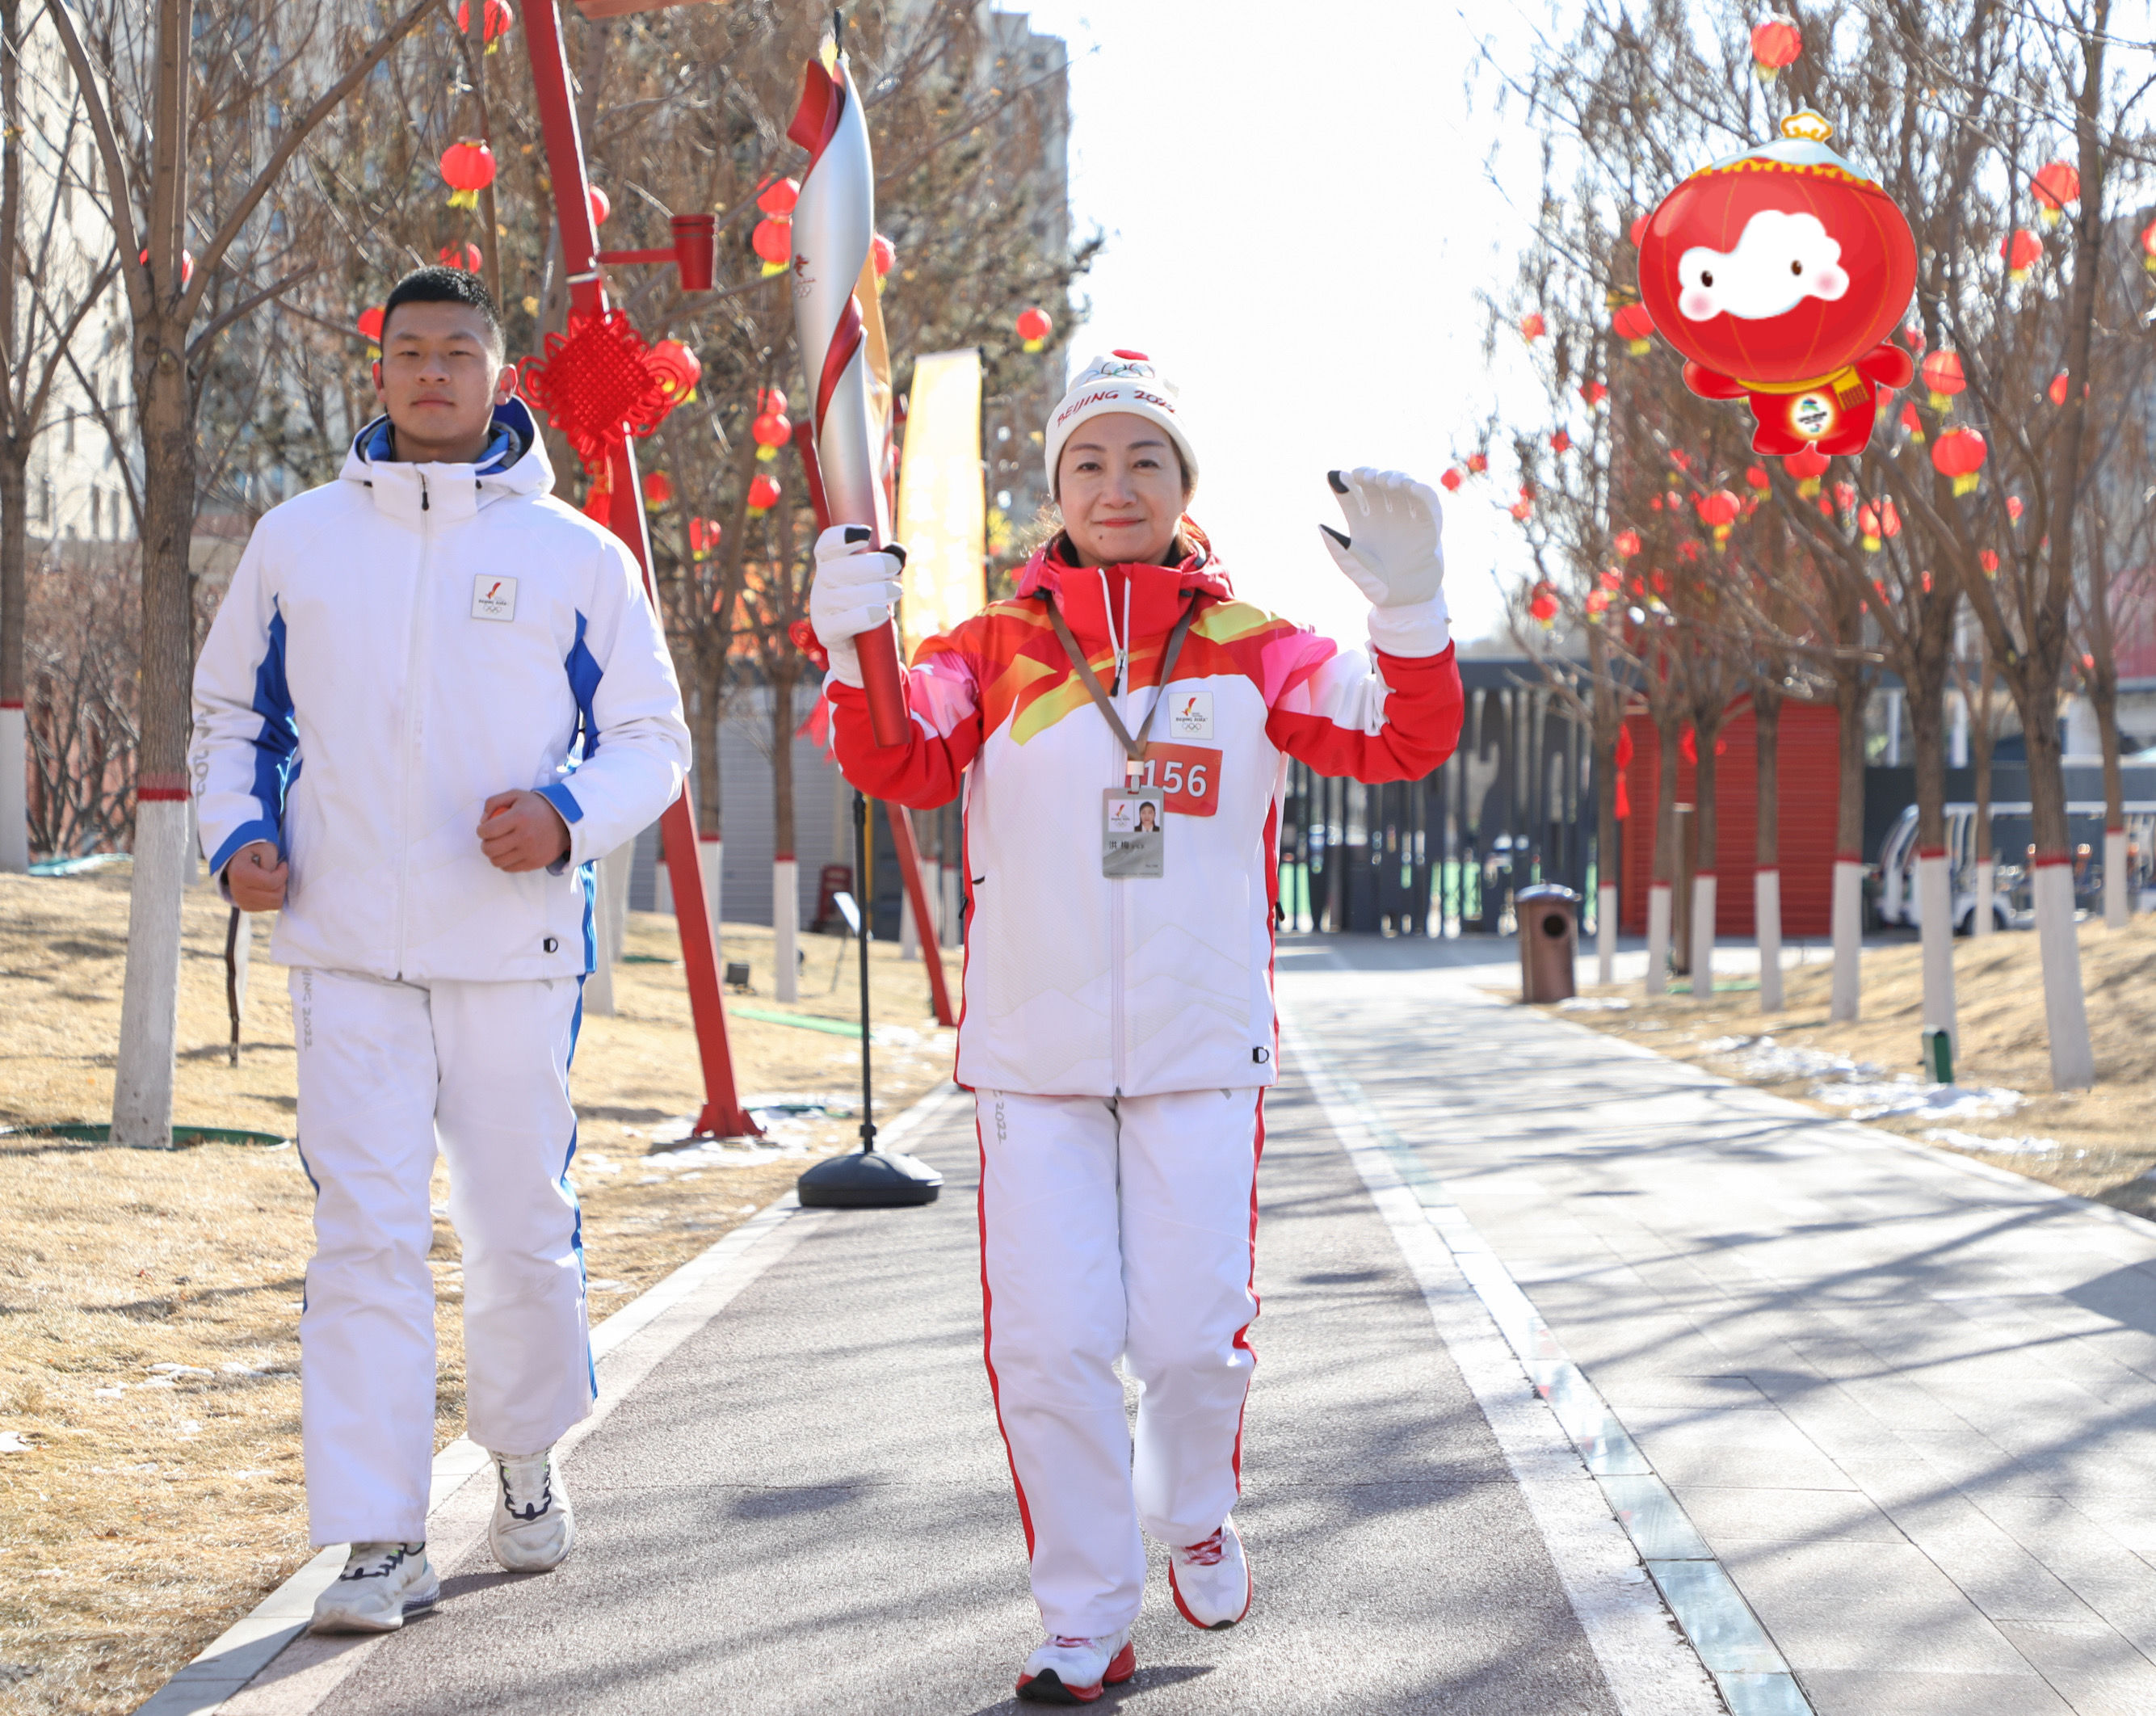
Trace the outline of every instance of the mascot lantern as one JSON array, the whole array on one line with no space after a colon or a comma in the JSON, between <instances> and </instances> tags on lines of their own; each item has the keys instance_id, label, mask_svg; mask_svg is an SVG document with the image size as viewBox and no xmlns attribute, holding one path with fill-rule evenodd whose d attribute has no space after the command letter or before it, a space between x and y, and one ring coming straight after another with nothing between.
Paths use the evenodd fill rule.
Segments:
<instances>
[{"instance_id":1,"label":"mascot lantern","mask_svg":"<svg viewBox=\"0 0 2156 1716\"><path fill-rule=\"evenodd\" d=\"M1748 399L1757 424L1752 448L1761 454L1856 453L1867 443L1877 405L1875 384L1898 389L1913 378L1908 352L1881 342L1899 325L1913 294L1917 253L1908 225L1891 198L1825 146L1831 130L1819 115L1805 110L1783 121L1782 140L1698 171L1681 182L1653 212L1640 238L1639 275L1641 300L1655 326L1686 358L1686 384L1706 398Z\"/></svg>"}]
</instances>

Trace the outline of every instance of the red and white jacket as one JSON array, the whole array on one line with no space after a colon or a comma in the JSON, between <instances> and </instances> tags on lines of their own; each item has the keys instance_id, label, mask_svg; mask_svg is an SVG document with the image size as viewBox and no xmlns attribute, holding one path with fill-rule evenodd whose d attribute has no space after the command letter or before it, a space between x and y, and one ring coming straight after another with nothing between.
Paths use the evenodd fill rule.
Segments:
<instances>
[{"instance_id":1,"label":"red and white jacket","mask_svg":"<svg viewBox=\"0 0 2156 1716\"><path fill-rule=\"evenodd\" d=\"M965 1087L1041 1095L1130 1095L1271 1085L1277 1073L1271 973L1280 804L1291 757L1328 774L1373 783L1422 778L1453 752L1460 726L1463 696L1441 598L1418 607L1371 610L1371 650L1349 649L1235 599L1227 578L1203 547L1180 565L1075 568L1041 550L1025 568L1016 596L920 645L906 683L914 729L903 746L876 747L863 693L832 679L834 751L846 778L870 795L924 809L947 803L964 788L968 930L956 1077ZM1046 613L1052 598L1133 735L1152 708L1168 635L1194 590L1198 609L1149 737L1152 784L1167 791L1164 876L1108 880L1102 875L1102 789L1125 784L1125 753L1070 662ZM1127 644L1127 686L1116 692L1114 636Z\"/></svg>"}]
</instances>

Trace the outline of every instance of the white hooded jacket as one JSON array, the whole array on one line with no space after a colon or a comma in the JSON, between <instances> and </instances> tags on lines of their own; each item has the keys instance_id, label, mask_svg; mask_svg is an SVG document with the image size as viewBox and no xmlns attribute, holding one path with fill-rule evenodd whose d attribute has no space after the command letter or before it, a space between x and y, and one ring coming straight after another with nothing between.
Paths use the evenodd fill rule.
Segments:
<instances>
[{"instance_id":1,"label":"white hooded jacket","mask_svg":"<svg viewBox=\"0 0 2156 1716\"><path fill-rule=\"evenodd\" d=\"M554 475L528 410L514 399L496 411L494 440L478 465L394 463L381 419L357 436L338 480L277 506L259 521L205 642L195 674L192 775L204 851L216 875L250 841L273 840L292 868L271 951L281 963L411 979L501 980L572 976L593 968L592 863L652 822L680 791L690 748L678 683L636 562L624 543L552 495ZM486 859L475 831L488 797L517 788L539 790L562 813L572 838L567 858L547 871L505 874Z\"/></svg>"}]
</instances>

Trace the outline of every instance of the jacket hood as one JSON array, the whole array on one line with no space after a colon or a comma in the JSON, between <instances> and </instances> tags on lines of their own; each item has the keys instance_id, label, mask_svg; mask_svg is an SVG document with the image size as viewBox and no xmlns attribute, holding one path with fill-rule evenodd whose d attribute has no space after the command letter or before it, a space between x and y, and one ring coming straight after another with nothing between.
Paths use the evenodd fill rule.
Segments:
<instances>
[{"instance_id":1,"label":"jacket hood","mask_svg":"<svg viewBox=\"0 0 2156 1716\"><path fill-rule=\"evenodd\" d=\"M463 465L431 463L418 468L396 460L389 420L385 414L368 422L354 435L340 478L376 489L378 482L395 483L398 476L424 468L433 485L446 489L456 486L459 476L468 476L479 501L515 496L542 496L554 490L554 472L536 422L527 405L515 396L493 410L488 444L479 460Z\"/></svg>"},{"instance_id":2,"label":"jacket hood","mask_svg":"<svg viewBox=\"0 0 2156 1716\"><path fill-rule=\"evenodd\" d=\"M1085 583L1093 583L1096 570L1106 570L1112 576L1137 576L1150 584L1170 576L1177 590L1199 589L1223 600L1233 599L1233 587L1225 570L1213 554L1209 537L1188 517L1182 521L1181 532L1194 546L1194 552L1173 567L1133 563L1103 568L1078 568L1070 559L1067 537L1061 532L1034 552L1020 573L1014 593L1021 600L1045 591L1060 596L1075 574Z\"/></svg>"},{"instance_id":3,"label":"jacket hood","mask_svg":"<svg viewBox=\"0 0 2156 1716\"><path fill-rule=\"evenodd\" d=\"M1220 600L1233 599L1232 587L1225 573L1212 557L1209 540L1187 518L1181 527L1194 552L1174 566L1134 563L1085 568L1070 563L1067 538L1060 534L1034 554L1022 572L1015 593L1018 599L1051 598L1075 635L1090 650L1119 640L1147 640L1166 635L1183 612L1191 591Z\"/></svg>"}]
</instances>

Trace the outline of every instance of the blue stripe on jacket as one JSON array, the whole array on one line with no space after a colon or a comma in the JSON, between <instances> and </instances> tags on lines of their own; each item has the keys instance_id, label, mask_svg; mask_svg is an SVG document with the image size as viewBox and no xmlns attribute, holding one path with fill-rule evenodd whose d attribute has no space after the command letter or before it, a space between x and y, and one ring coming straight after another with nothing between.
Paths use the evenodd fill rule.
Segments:
<instances>
[{"instance_id":1,"label":"blue stripe on jacket","mask_svg":"<svg viewBox=\"0 0 2156 1716\"><path fill-rule=\"evenodd\" d=\"M299 735L286 674L286 625L274 598L273 612L267 630L268 647L256 670L253 707L264 719L254 740L255 762L252 794L261 811L260 816L242 824L222 843L210 866L213 875L220 874L236 851L254 842L267 840L277 846L280 859L286 855L281 825L290 788L299 777L301 764L297 754Z\"/></svg>"}]
</instances>

